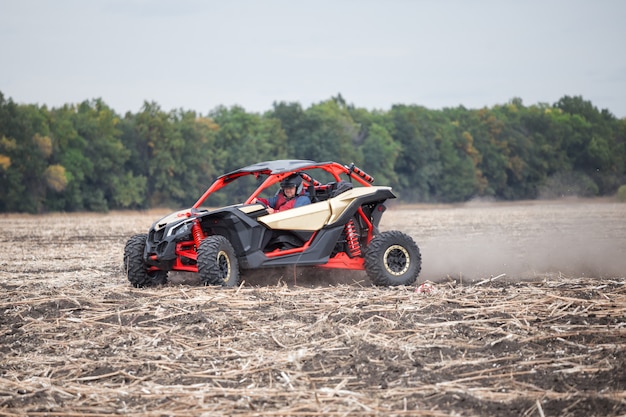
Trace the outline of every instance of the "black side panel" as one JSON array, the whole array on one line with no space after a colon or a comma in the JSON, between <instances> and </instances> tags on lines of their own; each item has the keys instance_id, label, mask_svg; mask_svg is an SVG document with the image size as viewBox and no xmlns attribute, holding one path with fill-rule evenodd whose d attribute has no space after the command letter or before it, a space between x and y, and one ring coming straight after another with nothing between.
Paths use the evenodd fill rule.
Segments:
<instances>
[{"instance_id":1,"label":"black side panel","mask_svg":"<svg viewBox=\"0 0 626 417\"><path fill-rule=\"evenodd\" d=\"M214 235L218 234L226 237L233 246L238 257L251 252L261 249L267 229L256 221L240 211L236 209L229 209L217 213L213 212L205 216L200 218L202 229L208 235Z\"/></svg>"},{"instance_id":2,"label":"black side panel","mask_svg":"<svg viewBox=\"0 0 626 417\"><path fill-rule=\"evenodd\" d=\"M269 258L260 250L252 252L240 260L240 267L246 269L265 267L273 267L294 265L316 265L325 264L328 260L343 230L343 225L320 230L308 249L303 252L290 255L281 256L276 258Z\"/></svg>"},{"instance_id":3,"label":"black side panel","mask_svg":"<svg viewBox=\"0 0 626 417\"><path fill-rule=\"evenodd\" d=\"M386 211L386 206L382 203L378 203L376 204L372 204L371 213L371 221L373 225L373 226L378 227L379 224L382 218L384 211Z\"/></svg>"}]
</instances>

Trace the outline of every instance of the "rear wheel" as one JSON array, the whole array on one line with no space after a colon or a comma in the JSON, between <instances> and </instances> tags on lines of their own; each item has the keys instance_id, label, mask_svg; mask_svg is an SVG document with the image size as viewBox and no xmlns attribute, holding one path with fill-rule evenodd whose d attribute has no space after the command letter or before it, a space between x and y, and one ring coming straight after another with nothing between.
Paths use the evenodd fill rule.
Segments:
<instances>
[{"instance_id":1,"label":"rear wheel","mask_svg":"<svg viewBox=\"0 0 626 417\"><path fill-rule=\"evenodd\" d=\"M124 251L124 268L127 275L128 279L133 286L137 288L160 285L167 283L167 271L157 270L153 271L149 271L143 259L147 236L146 234L139 234L131 237L126 243Z\"/></svg>"},{"instance_id":2,"label":"rear wheel","mask_svg":"<svg viewBox=\"0 0 626 417\"><path fill-rule=\"evenodd\" d=\"M239 272L238 261L233 247L225 237L220 235L213 235L205 238L200 244L198 248L198 272L201 279L205 285L219 285L227 287L232 287L238 285L239 281Z\"/></svg>"},{"instance_id":3,"label":"rear wheel","mask_svg":"<svg viewBox=\"0 0 626 417\"><path fill-rule=\"evenodd\" d=\"M421 255L418 247L414 240L408 235L399 231L388 231L376 235L372 240L366 250L365 259L365 268L367 274L375 285L384 286L410 285L415 282L421 270Z\"/></svg>"}]
</instances>

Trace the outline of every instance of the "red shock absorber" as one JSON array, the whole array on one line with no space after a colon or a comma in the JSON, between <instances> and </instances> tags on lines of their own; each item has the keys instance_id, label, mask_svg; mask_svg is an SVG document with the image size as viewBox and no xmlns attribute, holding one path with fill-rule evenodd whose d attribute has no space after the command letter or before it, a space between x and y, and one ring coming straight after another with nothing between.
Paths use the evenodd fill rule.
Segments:
<instances>
[{"instance_id":1,"label":"red shock absorber","mask_svg":"<svg viewBox=\"0 0 626 417\"><path fill-rule=\"evenodd\" d=\"M361 246L359 240L359 236L357 232L356 233L356 228L352 219L344 226L348 248L348 254L352 257L356 257L361 255Z\"/></svg>"},{"instance_id":2,"label":"red shock absorber","mask_svg":"<svg viewBox=\"0 0 626 417\"><path fill-rule=\"evenodd\" d=\"M193 237L195 245L196 245L196 250L200 245L201 241L205 238L204 234L200 225L200 223L197 219L193 221L192 232Z\"/></svg>"}]
</instances>

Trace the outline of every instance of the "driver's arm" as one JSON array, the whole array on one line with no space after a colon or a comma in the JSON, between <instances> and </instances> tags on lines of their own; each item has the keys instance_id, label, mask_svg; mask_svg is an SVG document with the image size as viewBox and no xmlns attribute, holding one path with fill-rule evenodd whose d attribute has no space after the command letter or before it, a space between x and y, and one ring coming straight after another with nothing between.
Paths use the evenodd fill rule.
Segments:
<instances>
[{"instance_id":1,"label":"driver's arm","mask_svg":"<svg viewBox=\"0 0 626 417\"><path fill-rule=\"evenodd\" d=\"M264 198L255 198L249 203L253 204L260 203L266 206L266 209L270 215L275 212L275 209L272 207L275 202Z\"/></svg>"}]
</instances>

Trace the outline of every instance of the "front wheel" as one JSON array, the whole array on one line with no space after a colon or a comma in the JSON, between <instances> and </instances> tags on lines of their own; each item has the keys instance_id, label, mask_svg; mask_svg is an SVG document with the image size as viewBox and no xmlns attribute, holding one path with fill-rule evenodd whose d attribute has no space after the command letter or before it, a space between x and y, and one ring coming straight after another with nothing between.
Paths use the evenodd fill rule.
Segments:
<instances>
[{"instance_id":1,"label":"front wheel","mask_svg":"<svg viewBox=\"0 0 626 417\"><path fill-rule=\"evenodd\" d=\"M366 250L365 257L365 269L367 274L375 285L382 286L412 285L416 280L421 270L421 255L418 247L414 240L408 235L399 231L389 231L380 233L373 238Z\"/></svg>"},{"instance_id":2,"label":"front wheel","mask_svg":"<svg viewBox=\"0 0 626 417\"><path fill-rule=\"evenodd\" d=\"M127 275L128 279L133 286L138 288L152 286L161 285L167 283L167 271L157 270L153 271L149 271L143 259L146 244L147 234L139 234L131 237L126 243L124 251L124 268Z\"/></svg>"},{"instance_id":3,"label":"front wheel","mask_svg":"<svg viewBox=\"0 0 626 417\"><path fill-rule=\"evenodd\" d=\"M239 272L238 261L233 247L229 241L223 236L219 235L213 235L205 238L200 244L198 248L198 272L201 279L205 285L219 285L227 287L233 287L239 284Z\"/></svg>"}]
</instances>

